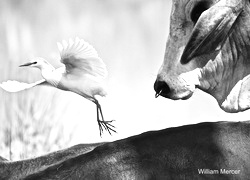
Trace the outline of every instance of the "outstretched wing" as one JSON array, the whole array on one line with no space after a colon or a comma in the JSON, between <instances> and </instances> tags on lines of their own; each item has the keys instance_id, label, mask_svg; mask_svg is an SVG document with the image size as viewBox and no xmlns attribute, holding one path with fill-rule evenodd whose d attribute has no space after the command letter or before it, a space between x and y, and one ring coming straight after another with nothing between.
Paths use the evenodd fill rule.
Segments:
<instances>
[{"instance_id":1,"label":"outstretched wing","mask_svg":"<svg viewBox=\"0 0 250 180\"><path fill-rule=\"evenodd\" d=\"M6 91L11 92L16 92L31 88L38 85L50 85L44 80L46 79L43 79L36 82L32 83L29 83L31 84L15 81L9 80L6 82L2 82L0 85L0 87Z\"/></svg>"},{"instance_id":2,"label":"outstretched wing","mask_svg":"<svg viewBox=\"0 0 250 180\"><path fill-rule=\"evenodd\" d=\"M106 66L102 60L98 55L95 49L88 43L82 39L76 38L75 39L75 40L70 39L68 42L64 41L61 43L57 43L59 51L60 51L61 58L61 62L65 64L66 68L66 73L71 75L75 75L77 77L81 77L87 75L91 75L96 78L98 79L102 79L106 77L107 75L107 71Z\"/></svg>"}]
</instances>

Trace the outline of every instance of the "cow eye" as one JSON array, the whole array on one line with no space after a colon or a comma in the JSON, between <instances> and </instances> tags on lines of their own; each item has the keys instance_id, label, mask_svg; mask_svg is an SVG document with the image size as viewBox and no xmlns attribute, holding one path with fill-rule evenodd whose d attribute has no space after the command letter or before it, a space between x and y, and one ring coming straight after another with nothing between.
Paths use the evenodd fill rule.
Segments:
<instances>
[{"instance_id":1,"label":"cow eye","mask_svg":"<svg viewBox=\"0 0 250 180\"><path fill-rule=\"evenodd\" d=\"M191 12L191 20L195 23L197 22L200 16L204 11L208 9L210 5L209 3L205 1L200 1L202 2L198 2L194 7Z\"/></svg>"}]
</instances>

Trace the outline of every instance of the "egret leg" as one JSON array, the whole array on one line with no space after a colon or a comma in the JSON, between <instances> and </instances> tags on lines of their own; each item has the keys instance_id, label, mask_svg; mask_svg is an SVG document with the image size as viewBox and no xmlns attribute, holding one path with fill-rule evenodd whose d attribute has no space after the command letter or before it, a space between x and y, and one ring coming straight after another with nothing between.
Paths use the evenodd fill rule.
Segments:
<instances>
[{"instance_id":1,"label":"egret leg","mask_svg":"<svg viewBox=\"0 0 250 180\"><path fill-rule=\"evenodd\" d=\"M105 122L104 128L109 131L109 132L111 135L110 130L114 132L117 132L113 129L111 128L115 128L116 127L111 124L109 123L111 123L115 120L108 121L104 121L104 117L102 111L101 106L98 102L99 109L102 119L103 122Z\"/></svg>"},{"instance_id":2,"label":"egret leg","mask_svg":"<svg viewBox=\"0 0 250 180\"><path fill-rule=\"evenodd\" d=\"M100 136L102 135L103 129L99 119L100 119L99 116L99 110L98 105L96 105L97 113L97 120L99 128Z\"/></svg>"},{"instance_id":3,"label":"egret leg","mask_svg":"<svg viewBox=\"0 0 250 180\"><path fill-rule=\"evenodd\" d=\"M111 131L116 132L113 128L114 128L116 127L111 124L114 120L109 121L105 121L104 118L102 111L101 106L97 100L95 100L95 103L97 107L97 119L99 127L100 135L100 137L103 131L103 128L111 134ZM101 120L99 114L99 112L101 116Z\"/></svg>"}]
</instances>

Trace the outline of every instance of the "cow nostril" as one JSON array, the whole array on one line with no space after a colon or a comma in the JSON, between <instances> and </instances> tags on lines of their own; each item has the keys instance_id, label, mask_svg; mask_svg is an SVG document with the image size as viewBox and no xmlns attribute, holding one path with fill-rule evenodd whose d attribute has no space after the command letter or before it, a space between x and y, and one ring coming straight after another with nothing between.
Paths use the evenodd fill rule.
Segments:
<instances>
[{"instance_id":1,"label":"cow nostril","mask_svg":"<svg viewBox=\"0 0 250 180\"><path fill-rule=\"evenodd\" d=\"M169 95L170 89L166 82L162 81L160 81L156 80L154 84L154 89L156 93L155 96L156 98L161 95L164 96L166 96L168 93Z\"/></svg>"}]
</instances>

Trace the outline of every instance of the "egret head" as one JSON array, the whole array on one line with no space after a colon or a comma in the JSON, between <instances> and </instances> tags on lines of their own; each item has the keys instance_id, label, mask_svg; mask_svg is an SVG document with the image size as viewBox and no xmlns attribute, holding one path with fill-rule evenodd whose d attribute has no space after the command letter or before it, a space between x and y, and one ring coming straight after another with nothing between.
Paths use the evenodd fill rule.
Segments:
<instances>
[{"instance_id":1,"label":"egret head","mask_svg":"<svg viewBox=\"0 0 250 180\"><path fill-rule=\"evenodd\" d=\"M29 62L21 65L18 67L26 67L24 66L31 67L35 67L41 69L42 69L48 66L51 66L46 60L40 57L33 57L35 58L31 58Z\"/></svg>"}]
</instances>

